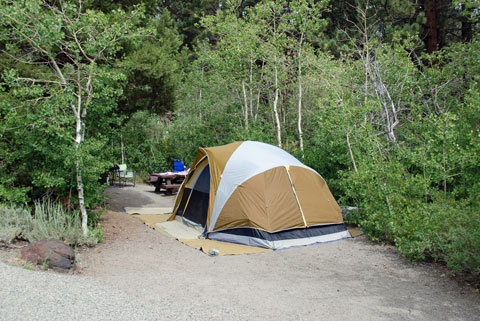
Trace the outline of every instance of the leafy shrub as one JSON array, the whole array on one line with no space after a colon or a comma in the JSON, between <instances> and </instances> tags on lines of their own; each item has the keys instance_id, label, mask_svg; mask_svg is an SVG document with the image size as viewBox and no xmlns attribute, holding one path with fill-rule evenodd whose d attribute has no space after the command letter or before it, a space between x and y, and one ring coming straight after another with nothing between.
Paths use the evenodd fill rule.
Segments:
<instances>
[{"instance_id":1,"label":"leafy shrub","mask_svg":"<svg viewBox=\"0 0 480 321\"><path fill-rule=\"evenodd\" d=\"M342 186L346 192L343 201L359 204L361 211L353 213L348 222L360 225L365 231L368 236L374 240L395 244L399 252L408 259L415 260L431 259L443 262L454 271L461 272L480 273L480 207L478 202L455 199L450 195L427 186L427 193L421 188L425 185L422 177L409 174L400 162L392 160L381 164L372 160L359 167L359 173L345 172Z\"/></svg>"},{"instance_id":2,"label":"leafy shrub","mask_svg":"<svg viewBox=\"0 0 480 321\"><path fill-rule=\"evenodd\" d=\"M23 208L16 207L12 207L0 206L0 241L9 243L13 240L17 238L21 238L24 230L28 227L31 220L31 213L27 210Z\"/></svg>"},{"instance_id":3,"label":"leafy shrub","mask_svg":"<svg viewBox=\"0 0 480 321\"><path fill-rule=\"evenodd\" d=\"M162 120L157 115L144 111L139 111L132 115L122 130L122 134L125 151L126 162L129 168L135 169L139 173L157 172L166 167L167 163L165 155L166 139L166 131ZM117 162L121 160L120 150L117 150L118 154L117 158ZM121 145L119 143L117 147Z\"/></svg>"}]
</instances>

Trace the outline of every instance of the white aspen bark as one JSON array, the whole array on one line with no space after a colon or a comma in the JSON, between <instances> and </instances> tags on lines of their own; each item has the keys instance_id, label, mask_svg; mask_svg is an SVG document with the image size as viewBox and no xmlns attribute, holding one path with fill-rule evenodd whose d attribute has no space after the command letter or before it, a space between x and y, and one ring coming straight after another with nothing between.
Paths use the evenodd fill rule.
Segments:
<instances>
[{"instance_id":1,"label":"white aspen bark","mask_svg":"<svg viewBox=\"0 0 480 321\"><path fill-rule=\"evenodd\" d=\"M273 103L273 108L276 126L276 135L278 147L282 148L281 135L281 125L278 112L278 100L279 96L278 81L277 59L277 58L276 54L274 57L275 66L274 67L274 75L275 95Z\"/></svg>"},{"instance_id":2,"label":"white aspen bark","mask_svg":"<svg viewBox=\"0 0 480 321\"><path fill-rule=\"evenodd\" d=\"M200 101L199 116L200 120L202 120L202 110L201 108L202 104L201 106L202 96L202 88L200 88L199 93L199 103Z\"/></svg>"},{"instance_id":3,"label":"white aspen bark","mask_svg":"<svg viewBox=\"0 0 480 321\"><path fill-rule=\"evenodd\" d=\"M76 164L77 184L77 188L79 201L79 205L82 219L81 222L83 235L86 236L88 235L88 216L85 205L84 198L84 192L83 183L82 172L80 164L81 163L77 160Z\"/></svg>"},{"instance_id":4,"label":"white aspen bark","mask_svg":"<svg viewBox=\"0 0 480 321\"><path fill-rule=\"evenodd\" d=\"M242 89L244 101L244 109L243 111L244 115L245 129L249 130L248 129L249 126L248 121L248 116L249 114L248 109L249 111L248 105L246 89L244 80L242 80Z\"/></svg>"},{"instance_id":5,"label":"white aspen bark","mask_svg":"<svg viewBox=\"0 0 480 321\"><path fill-rule=\"evenodd\" d=\"M299 145L301 152L302 161L304 161L305 157L304 152L303 137L302 124L302 73L301 54L303 38L303 33L302 33L300 41L299 49L298 54L298 124L297 122L298 129L299 141Z\"/></svg>"},{"instance_id":6,"label":"white aspen bark","mask_svg":"<svg viewBox=\"0 0 480 321\"><path fill-rule=\"evenodd\" d=\"M202 99L202 87L200 87L199 92L199 98L198 98L200 103L199 106L200 104L199 113L199 117L201 121L202 119L202 103L201 105ZM204 67L202 63L201 76L201 86L203 86L204 71Z\"/></svg>"},{"instance_id":7,"label":"white aspen bark","mask_svg":"<svg viewBox=\"0 0 480 321\"><path fill-rule=\"evenodd\" d=\"M446 166L445 147L445 139L446 131L445 129L447 124L445 124L444 127L444 131L443 133L444 135L442 143L442 160L443 178L443 189L445 196L447 193L447 175Z\"/></svg>"},{"instance_id":8,"label":"white aspen bark","mask_svg":"<svg viewBox=\"0 0 480 321\"><path fill-rule=\"evenodd\" d=\"M261 89L257 90L256 106L256 109L254 114L254 118L256 121L258 114L259 107L260 97L260 90Z\"/></svg>"},{"instance_id":9,"label":"white aspen bark","mask_svg":"<svg viewBox=\"0 0 480 321\"><path fill-rule=\"evenodd\" d=\"M123 139L123 135L122 134L120 138L121 138L120 144L121 142L121 163L124 164L125 164L124 149Z\"/></svg>"},{"instance_id":10,"label":"white aspen bark","mask_svg":"<svg viewBox=\"0 0 480 321\"><path fill-rule=\"evenodd\" d=\"M301 152L302 160L303 162L305 157L304 154L303 136L302 125L302 86L301 77L300 75L298 82L299 80L299 85L298 110L298 123L299 145ZM299 65L299 72L301 72L301 69Z\"/></svg>"},{"instance_id":11,"label":"white aspen bark","mask_svg":"<svg viewBox=\"0 0 480 321\"><path fill-rule=\"evenodd\" d=\"M365 62L365 76L364 91L365 89L364 96L364 102L366 106L368 99L368 76L370 59L369 46L369 42L367 24L367 17L366 10L362 12L363 20L363 24L364 42L363 47L365 52L364 56ZM366 6L368 7L368 2L367 0ZM365 116L365 121L366 119L366 114Z\"/></svg>"},{"instance_id":12,"label":"white aspen bark","mask_svg":"<svg viewBox=\"0 0 480 321\"><path fill-rule=\"evenodd\" d=\"M276 131L277 145L282 148L281 137L281 125L278 110L278 99L279 95L278 88L275 89L275 90L273 106L274 116L275 117ZM277 77L276 66L275 69L275 82L277 85Z\"/></svg>"},{"instance_id":13,"label":"white aspen bark","mask_svg":"<svg viewBox=\"0 0 480 321\"><path fill-rule=\"evenodd\" d=\"M85 205L84 196L83 180L81 167L81 163L78 155L77 154L76 167L76 175L78 196L82 222L82 227L83 235L87 236L88 232L88 216ZM82 137L82 131L81 106L81 97L79 97L79 104L77 107L76 116L76 138L75 140L77 153L83 140Z\"/></svg>"},{"instance_id":14,"label":"white aspen bark","mask_svg":"<svg viewBox=\"0 0 480 321\"><path fill-rule=\"evenodd\" d=\"M77 85L78 89L77 100L77 105L75 110L76 118L76 138L75 140L76 146L75 146L77 154L76 157L76 175L78 196L79 202L79 206L81 214L81 222L83 235L86 236L88 235L88 216L85 205L84 197L84 193L83 180L80 156L78 151L84 139L84 131L82 119L82 115L86 115L86 111L82 111L82 89L80 73L80 69L77 69Z\"/></svg>"},{"instance_id":15,"label":"white aspen bark","mask_svg":"<svg viewBox=\"0 0 480 321\"><path fill-rule=\"evenodd\" d=\"M349 135L351 131L348 131L346 134L346 138L349 151L352 162L355 172L356 173L358 173L358 171L354 157L350 142L349 137Z\"/></svg>"},{"instance_id":16,"label":"white aspen bark","mask_svg":"<svg viewBox=\"0 0 480 321\"><path fill-rule=\"evenodd\" d=\"M250 115L253 119L254 115L253 110L253 66L252 53L251 51L249 59L250 58L249 82L250 108Z\"/></svg>"},{"instance_id":17,"label":"white aspen bark","mask_svg":"<svg viewBox=\"0 0 480 321\"><path fill-rule=\"evenodd\" d=\"M394 131L395 127L399 124L397 113L397 109L390 95L388 90L383 81L381 77L380 72L377 66L373 66L373 69L371 77L377 97L381 99L381 104L384 110L385 122L385 129L387 136L391 142L396 142L396 139Z\"/></svg>"}]
</instances>

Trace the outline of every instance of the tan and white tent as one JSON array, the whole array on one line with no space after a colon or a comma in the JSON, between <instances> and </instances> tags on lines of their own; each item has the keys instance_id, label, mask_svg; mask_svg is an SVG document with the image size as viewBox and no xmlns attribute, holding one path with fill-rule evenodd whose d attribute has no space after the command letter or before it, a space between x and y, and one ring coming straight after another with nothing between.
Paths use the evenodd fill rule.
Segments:
<instances>
[{"instance_id":1,"label":"tan and white tent","mask_svg":"<svg viewBox=\"0 0 480 321\"><path fill-rule=\"evenodd\" d=\"M314 170L304 165L294 157L280 148L260 142L244 141L216 147L200 148L188 174L178 193L172 217L181 216L186 222L203 227L203 235L210 239L275 249L339 240L350 236L343 223L341 210L330 191L324 179Z\"/></svg>"}]
</instances>

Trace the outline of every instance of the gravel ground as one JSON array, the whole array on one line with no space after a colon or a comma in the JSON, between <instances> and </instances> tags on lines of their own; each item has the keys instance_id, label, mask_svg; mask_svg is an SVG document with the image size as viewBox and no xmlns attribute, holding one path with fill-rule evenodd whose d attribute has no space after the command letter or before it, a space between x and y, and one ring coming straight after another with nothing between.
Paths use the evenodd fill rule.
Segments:
<instances>
[{"instance_id":1,"label":"gravel ground","mask_svg":"<svg viewBox=\"0 0 480 321\"><path fill-rule=\"evenodd\" d=\"M146 304L122 291L101 283L97 280L90 278L45 272L31 271L17 267L12 267L0 262L0 320L130 320L156 320L161 315L173 319L175 316L151 304Z\"/></svg>"},{"instance_id":2,"label":"gravel ground","mask_svg":"<svg viewBox=\"0 0 480 321\"><path fill-rule=\"evenodd\" d=\"M120 212L126 206L165 207L173 204L173 198L152 193L153 187L139 185L132 187L120 188L112 187L107 190L112 210L103 216L105 243L89 249L82 249L78 254L79 268L74 275L61 275L48 272L36 272L0 264L0 320L7 320L263 320L480 320L480 295L467 287L459 285L448 277L442 267L429 264L413 265L399 256L393 248L374 244L364 236L337 242L273 252L249 255L210 257L149 228L136 219Z\"/></svg>"}]
</instances>

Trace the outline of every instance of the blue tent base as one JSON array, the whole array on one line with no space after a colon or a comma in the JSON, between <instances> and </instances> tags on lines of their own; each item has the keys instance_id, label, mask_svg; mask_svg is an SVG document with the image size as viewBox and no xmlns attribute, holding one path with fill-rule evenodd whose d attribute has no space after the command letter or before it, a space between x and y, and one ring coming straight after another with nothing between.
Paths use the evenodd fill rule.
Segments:
<instances>
[{"instance_id":1,"label":"blue tent base","mask_svg":"<svg viewBox=\"0 0 480 321\"><path fill-rule=\"evenodd\" d=\"M291 247L315 244L316 243L322 243L334 241L350 237L350 234L343 223L338 224L324 225L304 228L293 229L272 233L252 228L237 228L216 232L208 233L207 238L214 240L229 242L251 246L255 246L277 250Z\"/></svg>"}]
</instances>

